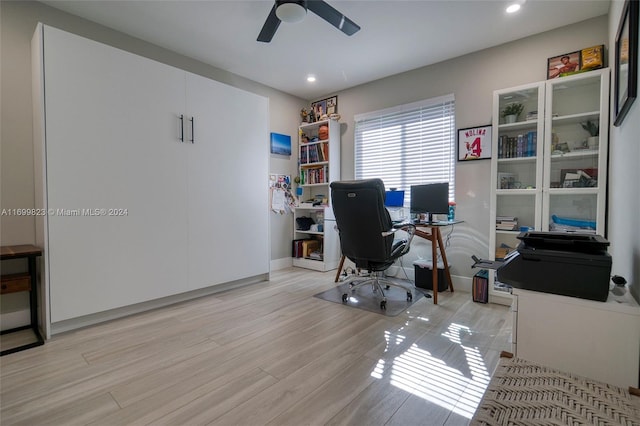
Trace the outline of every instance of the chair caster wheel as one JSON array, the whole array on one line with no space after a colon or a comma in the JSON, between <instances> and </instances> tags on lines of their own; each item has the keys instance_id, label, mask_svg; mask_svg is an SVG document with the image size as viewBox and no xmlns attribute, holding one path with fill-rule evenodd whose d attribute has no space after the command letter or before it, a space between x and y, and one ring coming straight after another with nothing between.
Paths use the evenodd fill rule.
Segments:
<instances>
[{"instance_id":1,"label":"chair caster wheel","mask_svg":"<svg viewBox=\"0 0 640 426\"><path fill-rule=\"evenodd\" d=\"M386 300L385 302L384 300L380 302L380 309L385 310L386 310Z\"/></svg>"},{"instance_id":2,"label":"chair caster wheel","mask_svg":"<svg viewBox=\"0 0 640 426\"><path fill-rule=\"evenodd\" d=\"M389 290L390 288L389 284L388 286L387 284L385 287L385 290Z\"/></svg>"},{"instance_id":3,"label":"chair caster wheel","mask_svg":"<svg viewBox=\"0 0 640 426\"><path fill-rule=\"evenodd\" d=\"M346 293L342 295L342 301L343 303L347 303L348 299L348 294Z\"/></svg>"},{"instance_id":4,"label":"chair caster wheel","mask_svg":"<svg viewBox=\"0 0 640 426\"><path fill-rule=\"evenodd\" d=\"M410 302L412 301L413 297L411 292L407 292L407 301Z\"/></svg>"}]
</instances>

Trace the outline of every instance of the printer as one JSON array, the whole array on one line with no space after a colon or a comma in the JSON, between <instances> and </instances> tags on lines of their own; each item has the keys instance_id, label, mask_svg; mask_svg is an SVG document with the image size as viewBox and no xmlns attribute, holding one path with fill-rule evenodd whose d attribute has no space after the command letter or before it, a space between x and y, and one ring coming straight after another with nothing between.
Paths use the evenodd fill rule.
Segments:
<instances>
[{"instance_id":1,"label":"printer","mask_svg":"<svg viewBox=\"0 0 640 426\"><path fill-rule=\"evenodd\" d=\"M612 259L607 250L609 242L599 235L579 233L545 232L521 232L517 238L521 241L516 250L506 257L504 262L481 261L474 257L474 267L483 267L497 270L497 277L499 281L517 288L605 302L608 296Z\"/></svg>"}]
</instances>

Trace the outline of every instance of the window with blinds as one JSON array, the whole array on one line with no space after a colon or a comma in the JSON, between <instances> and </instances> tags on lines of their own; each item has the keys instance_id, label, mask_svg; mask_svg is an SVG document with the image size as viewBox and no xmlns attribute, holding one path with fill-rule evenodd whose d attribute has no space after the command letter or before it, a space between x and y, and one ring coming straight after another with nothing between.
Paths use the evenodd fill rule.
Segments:
<instances>
[{"instance_id":1,"label":"window with blinds","mask_svg":"<svg viewBox=\"0 0 640 426\"><path fill-rule=\"evenodd\" d=\"M405 206L409 203L411 185L442 182L449 182L449 199L453 201L455 192L455 104L453 94L377 111L355 115L355 179L380 178L384 181L387 190L394 188L405 191Z\"/></svg>"}]
</instances>

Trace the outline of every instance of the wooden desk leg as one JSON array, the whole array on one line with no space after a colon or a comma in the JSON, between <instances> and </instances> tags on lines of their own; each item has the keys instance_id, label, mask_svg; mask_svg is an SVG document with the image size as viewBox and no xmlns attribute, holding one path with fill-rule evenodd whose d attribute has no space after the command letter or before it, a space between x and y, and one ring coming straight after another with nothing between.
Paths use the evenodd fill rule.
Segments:
<instances>
[{"instance_id":1,"label":"wooden desk leg","mask_svg":"<svg viewBox=\"0 0 640 426\"><path fill-rule=\"evenodd\" d=\"M447 259L446 257L444 245L442 240L441 233L438 228L437 236L438 244L440 248L440 252L442 256L445 274L445 276L448 281L448 286L450 291L454 293L454 290L451 277Z\"/></svg>"},{"instance_id":2,"label":"wooden desk leg","mask_svg":"<svg viewBox=\"0 0 640 426\"><path fill-rule=\"evenodd\" d=\"M434 305L438 303L437 299L438 297L438 279L437 256L437 238L435 237L439 235L439 229L436 227L431 227L432 258L432 275L433 297L433 301Z\"/></svg>"},{"instance_id":3,"label":"wooden desk leg","mask_svg":"<svg viewBox=\"0 0 640 426\"><path fill-rule=\"evenodd\" d=\"M345 261L345 257L346 256L342 255L339 264L335 279L336 284L339 280L340 275L342 271L344 262Z\"/></svg>"}]
</instances>

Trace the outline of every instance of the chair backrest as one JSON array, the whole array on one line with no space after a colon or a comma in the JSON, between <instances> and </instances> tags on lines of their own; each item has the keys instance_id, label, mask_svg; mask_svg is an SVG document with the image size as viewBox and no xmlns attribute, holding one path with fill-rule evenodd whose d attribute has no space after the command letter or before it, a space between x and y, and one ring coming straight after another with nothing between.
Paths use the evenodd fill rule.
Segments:
<instances>
[{"instance_id":1,"label":"chair backrest","mask_svg":"<svg viewBox=\"0 0 640 426\"><path fill-rule=\"evenodd\" d=\"M384 183L379 178L353 181L336 181L331 183L331 198L341 244L342 254L350 259L359 267L368 268L375 264L389 264L393 262L390 258L394 235L383 236L383 232L391 230L393 226L390 216L384 205L385 197L385 190Z\"/></svg>"}]
</instances>

